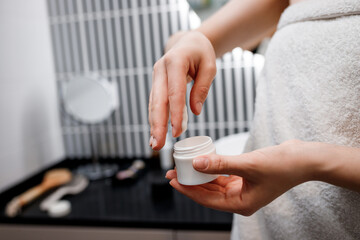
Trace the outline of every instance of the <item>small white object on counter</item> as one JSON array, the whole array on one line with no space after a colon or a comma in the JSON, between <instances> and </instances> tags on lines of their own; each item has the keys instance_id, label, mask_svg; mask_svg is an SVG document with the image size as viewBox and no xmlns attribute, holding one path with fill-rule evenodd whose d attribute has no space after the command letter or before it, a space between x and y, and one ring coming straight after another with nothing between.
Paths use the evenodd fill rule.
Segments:
<instances>
[{"instance_id":1,"label":"small white object on counter","mask_svg":"<svg viewBox=\"0 0 360 240\"><path fill-rule=\"evenodd\" d=\"M49 216L55 218L63 217L67 215L71 212L71 204L69 201L65 200L61 200L54 203L49 207L48 212Z\"/></svg>"},{"instance_id":2,"label":"small white object on counter","mask_svg":"<svg viewBox=\"0 0 360 240\"><path fill-rule=\"evenodd\" d=\"M79 174L74 176L73 175L71 182L62 187L58 189L44 200L42 202L40 205L40 209L44 211L47 211L54 204L55 204L62 198L66 195L75 195L80 193L85 190L89 183L89 180L84 176Z\"/></svg>"},{"instance_id":3,"label":"small white object on counter","mask_svg":"<svg viewBox=\"0 0 360 240\"><path fill-rule=\"evenodd\" d=\"M179 182L184 185L197 185L209 182L217 178L218 175L211 174L207 174L196 171L193 167L192 162L195 157L202 155L213 154L217 152L211 138L207 136L197 136L195 137L190 137L175 143L174 148L174 157L177 173L177 178Z\"/></svg>"}]
</instances>

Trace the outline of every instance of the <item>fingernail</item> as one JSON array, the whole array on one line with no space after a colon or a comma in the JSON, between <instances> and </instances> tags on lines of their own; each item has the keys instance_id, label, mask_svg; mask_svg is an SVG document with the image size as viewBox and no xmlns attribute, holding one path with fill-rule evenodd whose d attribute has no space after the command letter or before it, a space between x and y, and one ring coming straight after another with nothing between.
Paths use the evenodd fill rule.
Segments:
<instances>
[{"instance_id":1,"label":"fingernail","mask_svg":"<svg viewBox=\"0 0 360 240\"><path fill-rule=\"evenodd\" d=\"M197 102L196 105L196 109L197 113L199 113L200 115L202 108L202 104L203 106L202 102Z\"/></svg>"},{"instance_id":2,"label":"fingernail","mask_svg":"<svg viewBox=\"0 0 360 240\"><path fill-rule=\"evenodd\" d=\"M157 141L153 136L152 144L152 148L155 148L157 145Z\"/></svg>"},{"instance_id":3,"label":"fingernail","mask_svg":"<svg viewBox=\"0 0 360 240\"><path fill-rule=\"evenodd\" d=\"M196 158L198 159L194 159L193 164L193 166L197 169L202 170L207 168L209 163L208 159L206 158Z\"/></svg>"},{"instance_id":4,"label":"fingernail","mask_svg":"<svg viewBox=\"0 0 360 240\"><path fill-rule=\"evenodd\" d=\"M149 140L149 146L152 147L153 140L153 136L151 136Z\"/></svg>"}]
</instances>

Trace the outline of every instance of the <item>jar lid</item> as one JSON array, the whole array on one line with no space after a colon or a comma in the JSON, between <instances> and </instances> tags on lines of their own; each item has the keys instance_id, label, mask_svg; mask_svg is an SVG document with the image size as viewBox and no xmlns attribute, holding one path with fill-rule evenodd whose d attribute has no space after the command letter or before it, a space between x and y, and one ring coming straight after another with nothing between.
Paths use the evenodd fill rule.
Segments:
<instances>
[{"instance_id":1,"label":"jar lid","mask_svg":"<svg viewBox=\"0 0 360 240\"><path fill-rule=\"evenodd\" d=\"M197 136L193 137L187 138L176 143L175 143L174 147L174 151L177 153L189 153L193 151L195 151L197 152L208 147L208 146L212 144L212 140L210 137L206 136Z\"/></svg>"}]
</instances>

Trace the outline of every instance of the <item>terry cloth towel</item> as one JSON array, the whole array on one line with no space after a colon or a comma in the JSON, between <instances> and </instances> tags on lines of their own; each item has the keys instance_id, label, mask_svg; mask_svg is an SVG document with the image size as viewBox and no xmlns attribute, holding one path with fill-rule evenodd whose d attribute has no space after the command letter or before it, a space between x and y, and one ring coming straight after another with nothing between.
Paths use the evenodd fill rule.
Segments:
<instances>
[{"instance_id":1,"label":"terry cloth towel","mask_svg":"<svg viewBox=\"0 0 360 240\"><path fill-rule=\"evenodd\" d=\"M360 147L360 0L308 0L293 5L287 8L282 15L277 30L270 43L265 57L266 61L262 77L258 82L254 121L245 150L249 151L268 146L275 145L294 138L306 141L318 141L356 147ZM234 216L232 239L292 239L360 239L360 194L322 182L312 181L296 186L250 217Z\"/></svg>"}]
</instances>

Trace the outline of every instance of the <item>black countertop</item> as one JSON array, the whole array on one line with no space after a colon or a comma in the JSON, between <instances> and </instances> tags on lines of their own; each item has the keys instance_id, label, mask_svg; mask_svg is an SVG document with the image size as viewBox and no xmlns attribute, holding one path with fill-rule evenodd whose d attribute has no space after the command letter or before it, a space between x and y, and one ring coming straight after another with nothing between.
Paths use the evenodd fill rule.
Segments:
<instances>
[{"instance_id":1,"label":"black countertop","mask_svg":"<svg viewBox=\"0 0 360 240\"><path fill-rule=\"evenodd\" d=\"M46 169L45 169L3 192L0 195L0 223L15 224L78 226L121 227L148 228L174 229L191 230L231 230L232 214L218 211L206 208L194 202L170 187L164 178L164 173L147 167L142 176L136 182L125 184L114 184L113 179L106 179L90 182L89 186L83 192L78 195L64 197L71 202L72 210L68 216L61 218L49 218L46 212L42 212L39 208L41 202L51 191L24 208L19 216L12 218L5 217L4 210L6 205L13 197L18 195L41 182L44 174L48 170L54 168L65 167L73 170L80 164L84 164L87 160L74 160L66 159ZM113 160L117 163L121 162L120 169L128 166L132 159L124 161L123 159L120 161ZM152 188L155 181L160 188ZM164 186L158 183L164 181ZM161 191L153 191L157 189Z\"/></svg>"}]
</instances>

